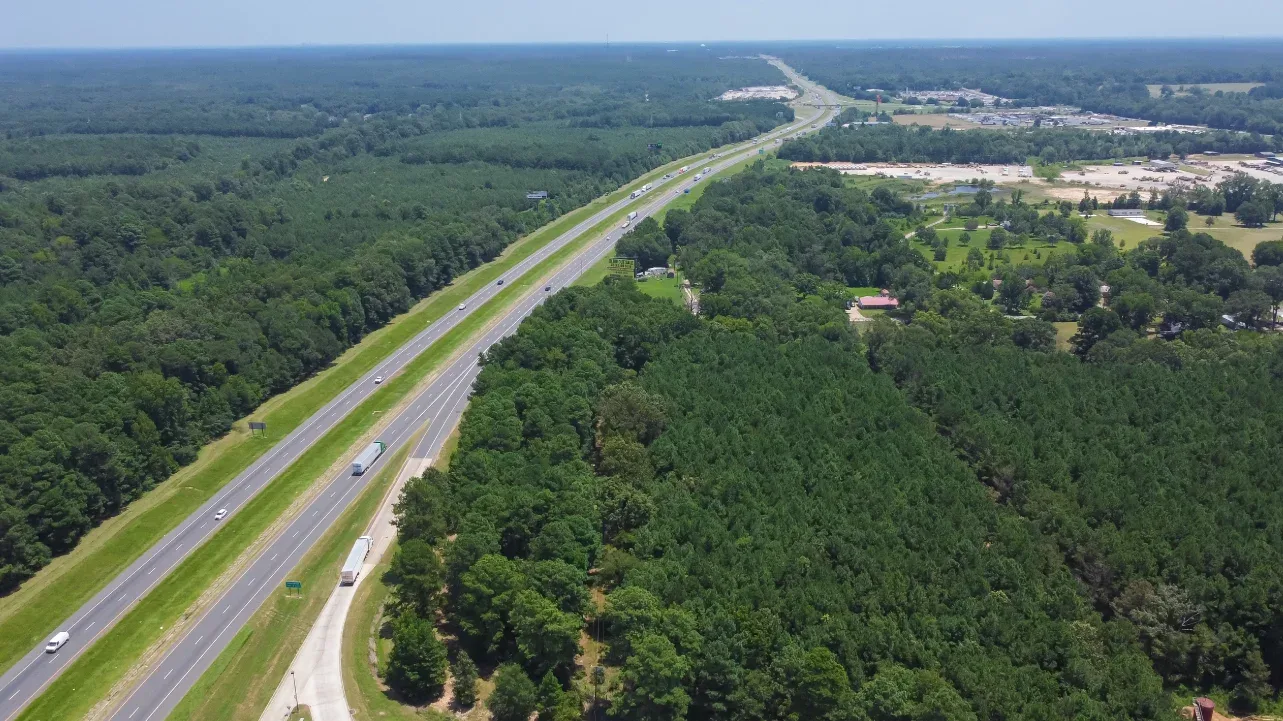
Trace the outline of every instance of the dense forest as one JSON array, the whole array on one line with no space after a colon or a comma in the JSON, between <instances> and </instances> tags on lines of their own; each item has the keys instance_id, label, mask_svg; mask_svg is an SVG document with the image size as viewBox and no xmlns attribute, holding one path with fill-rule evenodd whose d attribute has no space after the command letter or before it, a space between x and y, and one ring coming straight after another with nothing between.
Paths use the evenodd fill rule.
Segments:
<instances>
[{"instance_id":1,"label":"dense forest","mask_svg":"<svg viewBox=\"0 0 1283 721\"><path fill-rule=\"evenodd\" d=\"M10 590L100 522L193 459L198 449L271 396L315 373L368 333L461 273L494 257L515 238L669 160L753 135L792 118L792 109L770 102L710 103L727 88L780 82L780 72L758 59L721 59L693 48L683 54L626 48L148 52L8 55L0 65L0 238L0 591ZM546 202L525 199L535 189L549 191Z\"/></svg>"},{"instance_id":2,"label":"dense forest","mask_svg":"<svg viewBox=\"0 0 1283 721\"><path fill-rule=\"evenodd\" d=\"M878 125L828 129L824 132L788 140L779 151L779 157L797 161L1004 163L1023 163L1031 157L1047 163L1143 157L1166 159L1173 154L1184 156L1209 150L1224 153L1253 153L1277 146L1257 135L1226 132L1195 134L1170 131L1130 135L1119 135L1078 129L969 129L962 131L947 128L936 132L925 126Z\"/></svg>"},{"instance_id":3,"label":"dense forest","mask_svg":"<svg viewBox=\"0 0 1283 721\"><path fill-rule=\"evenodd\" d=\"M967 276L937 272L903 236L922 220L918 209L884 186L866 193L833 172L772 170L762 165L712 185L690 211L670 210L663 223L644 222L620 242L619 253L652 259L673 253L701 294L699 317L619 282L560 292L487 356L450 470L415 480L398 507L402 549L392 567L400 599L424 599L406 613L417 619L445 610L441 633L457 640L433 653L439 681L423 698L439 696L450 656L469 706L476 701L476 667L494 669L495 690L485 703L498 719L575 719L595 704L624 719L936 719L1167 718L1195 692L1213 693L1243 712L1273 704L1283 675L1280 510L1283 347L1270 335L1226 332L1218 321L1222 309L1283 300L1283 241L1259 246L1253 264L1209 236L1176 229L1124 250L1106 232L1072 240L1038 266L1002 264ZM843 308L849 286L887 285L908 301L899 315L852 327ZM1031 233L1061 214L1017 202L985 210ZM1057 350L1050 319L1079 318L1072 354ZM584 637L605 644L599 670L580 643ZM1100 308L1100 284L1112 286L1108 305ZM1039 317L1004 318L1033 305Z\"/></svg>"},{"instance_id":4,"label":"dense forest","mask_svg":"<svg viewBox=\"0 0 1283 721\"><path fill-rule=\"evenodd\" d=\"M1035 46L1019 43L984 45L954 44L889 47L789 47L777 51L781 58L807 76L839 92L857 93L871 87L890 91L973 88L1011 100L1018 106L1071 105L1094 111L1169 123L1193 124L1272 135L1283 131L1283 101L1277 93L1283 61L1283 51L1271 41L1152 41L1141 43L1121 41L1044 43ZM1227 82L1265 82L1267 89L1256 92L1207 91L1151 93L1147 85L1187 86Z\"/></svg>"}]
</instances>

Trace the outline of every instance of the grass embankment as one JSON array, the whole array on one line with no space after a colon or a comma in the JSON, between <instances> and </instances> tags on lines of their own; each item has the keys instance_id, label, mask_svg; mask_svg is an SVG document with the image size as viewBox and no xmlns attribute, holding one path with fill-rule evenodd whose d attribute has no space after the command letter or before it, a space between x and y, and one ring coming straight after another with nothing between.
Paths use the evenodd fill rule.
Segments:
<instances>
[{"instance_id":1,"label":"grass embankment","mask_svg":"<svg viewBox=\"0 0 1283 721\"><path fill-rule=\"evenodd\" d=\"M414 336L478 290L579 223L644 184L697 157L693 156L664 165L620 189L566 215L510 245L497 259L457 278L453 284L423 300L340 356L331 367L286 392L268 400L249 417L237 421L231 433L205 446L195 461L88 534L72 552L58 558L15 592L0 600L0 669L7 669L153 545L291 431ZM246 425L250 418L268 423L268 438L251 438Z\"/></svg>"},{"instance_id":2,"label":"grass embankment","mask_svg":"<svg viewBox=\"0 0 1283 721\"><path fill-rule=\"evenodd\" d=\"M303 597L287 597L279 590L254 615L167 718L172 719L257 719L267 705L333 590L336 572L355 539L366 530L414 444L408 441L390 460L288 576L303 583Z\"/></svg>"},{"instance_id":3,"label":"grass embankment","mask_svg":"<svg viewBox=\"0 0 1283 721\"><path fill-rule=\"evenodd\" d=\"M506 284L504 290L470 314L342 420L234 516L215 536L198 548L94 645L83 653L23 712L22 719L80 718L111 689L164 634L236 558L286 511L291 503L358 443L374 427L376 419L405 399L427 375L469 343L508 306L625 215L630 206L625 206L518 278ZM485 282L495 277L501 271L495 270Z\"/></svg>"}]
</instances>

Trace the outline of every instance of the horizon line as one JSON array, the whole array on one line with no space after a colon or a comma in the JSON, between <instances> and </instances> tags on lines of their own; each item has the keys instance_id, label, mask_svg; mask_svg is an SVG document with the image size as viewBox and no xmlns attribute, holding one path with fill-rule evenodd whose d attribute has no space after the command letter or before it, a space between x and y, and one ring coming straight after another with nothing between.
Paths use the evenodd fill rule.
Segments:
<instances>
[{"instance_id":1,"label":"horizon line","mask_svg":"<svg viewBox=\"0 0 1283 721\"><path fill-rule=\"evenodd\" d=\"M788 39L682 40L591 41L587 40L545 41L404 42L296 43L285 44L112 46L0 46L0 55L8 54L123 52L226 51L325 49L465 48L504 47L595 47L679 46L704 47L751 44L783 45L788 44L854 43L870 45L899 44L924 44L947 46L954 44L983 45L989 43L1001 44L1040 43L1120 43L1140 41L1151 42L1242 42L1283 41L1283 34L1260 35L1082 36L947 38L903 37L899 38L810 38Z\"/></svg>"}]
</instances>

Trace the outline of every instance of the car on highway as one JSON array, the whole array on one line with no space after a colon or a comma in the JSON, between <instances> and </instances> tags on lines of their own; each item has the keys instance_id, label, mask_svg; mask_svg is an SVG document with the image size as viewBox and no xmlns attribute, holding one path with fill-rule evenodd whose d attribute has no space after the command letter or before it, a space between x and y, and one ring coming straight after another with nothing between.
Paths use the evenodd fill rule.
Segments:
<instances>
[{"instance_id":1,"label":"car on highway","mask_svg":"<svg viewBox=\"0 0 1283 721\"><path fill-rule=\"evenodd\" d=\"M45 648L45 653L55 653L67 643L69 639L69 632L62 631L55 634L48 642Z\"/></svg>"},{"instance_id":2,"label":"car on highway","mask_svg":"<svg viewBox=\"0 0 1283 721\"><path fill-rule=\"evenodd\" d=\"M461 311L465 310L466 306L466 303L462 303L458 305L458 310Z\"/></svg>"},{"instance_id":3,"label":"car on highway","mask_svg":"<svg viewBox=\"0 0 1283 721\"><path fill-rule=\"evenodd\" d=\"M380 384L384 381L384 377L382 376L376 376L373 381L376 385Z\"/></svg>"},{"instance_id":4,"label":"car on highway","mask_svg":"<svg viewBox=\"0 0 1283 721\"><path fill-rule=\"evenodd\" d=\"M498 279L497 284L498 286L502 286L504 283L504 279L500 278L502 279Z\"/></svg>"},{"instance_id":5,"label":"car on highway","mask_svg":"<svg viewBox=\"0 0 1283 721\"><path fill-rule=\"evenodd\" d=\"M547 285L544 287L544 291L546 292L550 292L551 290L551 285Z\"/></svg>"},{"instance_id":6,"label":"car on highway","mask_svg":"<svg viewBox=\"0 0 1283 721\"><path fill-rule=\"evenodd\" d=\"M228 512L227 508L222 508L215 513L214 518L215 521L220 521L225 518Z\"/></svg>"}]
</instances>

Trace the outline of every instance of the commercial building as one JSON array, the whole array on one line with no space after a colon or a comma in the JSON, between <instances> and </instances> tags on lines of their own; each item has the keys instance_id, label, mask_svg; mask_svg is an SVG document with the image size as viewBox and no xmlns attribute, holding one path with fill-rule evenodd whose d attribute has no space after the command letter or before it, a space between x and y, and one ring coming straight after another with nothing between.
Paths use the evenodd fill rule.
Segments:
<instances>
[{"instance_id":1,"label":"commercial building","mask_svg":"<svg viewBox=\"0 0 1283 721\"><path fill-rule=\"evenodd\" d=\"M1145 211L1142 209L1108 209L1108 215L1112 217L1145 217Z\"/></svg>"}]
</instances>

